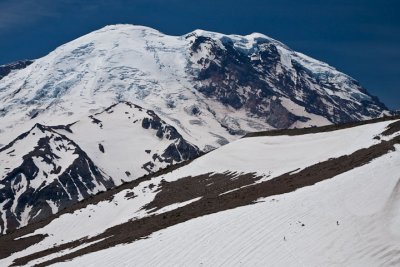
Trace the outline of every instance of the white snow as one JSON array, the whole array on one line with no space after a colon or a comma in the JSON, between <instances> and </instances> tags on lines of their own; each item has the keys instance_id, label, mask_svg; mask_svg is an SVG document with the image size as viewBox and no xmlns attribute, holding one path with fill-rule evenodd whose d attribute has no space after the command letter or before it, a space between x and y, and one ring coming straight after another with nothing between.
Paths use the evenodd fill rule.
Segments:
<instances>
[{"instance_id":1,"label":"white snow","mask_svg":"<svg viewBox=\"0 0 400 267\"><path fill-rule=\"evenodd\" d=\"M101 126L92 122L92 119L87 117L76 123L71 127L72 133L65 131L62 132L69 138L75 141L88 155L92 159L96 166L101 166L102 170L110 176L117 185L124 181L130 181L149 173L142 166L148 162L152 162L156 165L151 171L155 171L168 165L167 162L153 161L152 156L155 154L162 155L165 149L176 140L168 140L166 137L160 138L156 136L156 130L142 128L142 119L150 117L145 109L140 110L123 103L121 103L112 108L109 112L105 112L92 116L101 121ZM100 152L99 145L103 146L104 152ZM149 154L146 150L150 150Z\"/></svg>"},{"instance_id":2,"label":"white snow","mask_svg":"<svg viewBox=\"0 0 400 267\"><path fill-rule=\"evenodd\" d=\"M57 266L128 266L132 265L139 266L279 266L397 266L400 262L400 232L398 226L400 219L398 208L400 204L399 194L400 146L397 146L397 151L376 159L371 163L310 187L303 188L287 194L260 199L259 203L202 217L156 232L149 238L111 248L76 258L71 261L57 264Z\"/></svg>"},{"instance_id":3,"label":"white snow","mask_svg":"<svg viewBox=\"0 0 400 267\"><path fill-rule=\"evenodd\" d=\"M311 119L311 120L305 123L301 123L297 122L293 125L291 127L295 128L299 128L315 126L322 126L331 124L331 122L327 119L326 118L319 115L312 114L306 111L305 108L295 103L289 99L287 98L280 98L282 106L283 106L294 115L306 117Z\"/></svg>"},{"instance_id":4,"label":"white snow","mask_svg":"<svg viewBox=\"0 0 400 267\"><path fill-rule=\"evenodd\" d=\"M102 241L105 239L100 239L95 241L86 243L82 245L80 245L71 249L66 249L61 251L57 253L52 254L49 256L43 257L39 259L30 261L27 265L30 266L34 266L41 263L58 257L64 255L62 254L71 253L89 246Z\"/></svg>"},{"instance_id":5,"label":"white snow","mask_svg":"<svg viewBox=\"0 0 400 267\"><path fill-rule=\"evenodd\" d=\"M357 127L322 133L293 136L272 136L245 138L238 140L209 153L195 160L189 165L181 168L172 173L165 175L164 179L169 180L173 180L179 177L192 176L208 173L223 173L227 171L242 173L246 173L255 172L260 175L267 175L269 180L282 174L295 171L328 159L350 154L362 148L366 148L381 141L373 139L376 136L381 134L392 121L377 123L364 125Z\"/></svg>"},{"instance_id":6,"label":"white snow","mask_svg":"<svg viewBox=\"0 0 400 267\"><path fill-rule=\"evenodd\" d=\"M390 209L386 208L387 225L391 230L390 235L381 237L383 231L379 225L383 216L380 212L384 201L388 199L398 179L400 156L398 145L397 150L373 161L374 162L313 186L301 189L289 194L267 198L258 204L196 219L161 231L152 235L151 239L139 241L129 245L120 246L86 256L71 263L100 264L95 258L104 260L104 265L110 265L114 255L118 255L117 265L128 265L135 260L141 265L159 265L162 258L167 262L171 254L176 255L176 261L170 260L171 264L196 265L202 262L206 265L229 265L243 263L258 265L266 262L274 262L278 265L295 265L299 263L296 259L300 257L305 266L334 265L335 257L343 258L343 263L363 263L371 259L372 253L350 257L357 247L350 242L360 242L367 247L365 239L374 241L364 251L376 251L384 239L392 240L394 235L399 234L394 226L400 217L396 213L396 195L392 193L393 203ZM138 219L152 214L153 210L148 211L142 208L152 201L157 193L162 180L169 182L188 176L193 176L210 172L220 173L227 171L242 173L254 172L265 177L262 180L270 179L284 173L294 171L328 159L352 153L357 150L370 146L378 142L373 137L380 134L392 121L385 121L336 131L296 136L268 136L241 139L209 153L187 165L172 172L141 183L133 189L127 189L118 193L110 200L102 201L95 205L90 205L71 214L64 214L44 227L29 235L40 234L48 235L43 241L0 261L0 264L9 264L16 258L71 241L100 234L108 228L134 219ZM155 212L157 215L200 200L196 198L182 203L175 203ZM363 231L373 231L361 239L357 239L357 221ZM308 251L314 250L321 256L313 261ZM125 254L136 249L144 253L147 249L149 254ZM288 258L287 250L295 256ZM317 245L315 240L320 238L322 242ZM151 252L159 256L151 257ZM284 235L288 243L283 241ZM374 258L377 263L381 259Z\"/></svg>"},{"instance_id":7,"label":"white snow","mask_svg":"<svg viewBox=\"0 0 400 267\"><path fill-rule=\"evenodd\" d=\"M194 198L190 200L183 202L179 203L175 203L162 208L154 212L150 213L151 215L156 214L160 214L179 208L185 206L189 204L197 201L201 199L201 197L197 197L199 198Z\"/></svg>"}]
</instances>

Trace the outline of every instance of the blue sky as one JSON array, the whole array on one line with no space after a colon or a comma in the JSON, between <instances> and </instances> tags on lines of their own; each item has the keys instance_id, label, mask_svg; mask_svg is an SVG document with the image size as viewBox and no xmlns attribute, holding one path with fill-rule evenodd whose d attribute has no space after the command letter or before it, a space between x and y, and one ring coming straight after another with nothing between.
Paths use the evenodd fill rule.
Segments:
<instances>
[{"instance_id":1,"label":"blue sky","mask_svg":"<svg viewBox=\"0 0 400 267\"><path fill-rule=\"evenodd\" d=\"M196 29L202 29L227 33L247 34L254 32L260 32L279 40L296 50L326 62L358 80L371 93L378 96L385 104L392 108L400 109L400 14L400 1L396 0L285 0L199 0L195 1L171 0L85 0L0 0L0 64L24 58L37 58L45 55L61 44L109 24L128 23L150 26L168 34L181 35Z\"/></svg>"}]
</instances>

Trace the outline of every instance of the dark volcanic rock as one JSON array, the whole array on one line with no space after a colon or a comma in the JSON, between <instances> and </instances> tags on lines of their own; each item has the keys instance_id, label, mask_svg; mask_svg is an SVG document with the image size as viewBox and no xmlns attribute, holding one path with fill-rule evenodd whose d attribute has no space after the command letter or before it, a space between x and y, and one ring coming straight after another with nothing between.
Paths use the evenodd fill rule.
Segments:
<instances>
[{"instance_id":1,"label":"dark volcanic rock","mask_svg":"<svg viewBox=\"0 0 400 267\"><path fill-rule=\"evenodd\" d=\"M174 143L168 146L167 148L162 155L166 160L167 161L171 161L173 160L177 162L189 160L193 159L199 156L201 153L197 147L192 145L184 140L185 139L180 139L178 143Z\"/></svg>"},{"instance_id":2,"label":"dark volcanic rock","mask_svg":"<svg viewBox=\"0 0 400 267\"><path fill-rule=\"evenodd\" d=\"M196 146L191 144L183 138L173 126L169 125L151 110L147 110L147 114L151 117L142 119L142 127L145 129L151 129L156 130L156 136L161 139L165 138L169 140L176 140L171 144L170 144L161 156L157 155L153 155L153 161L157 160L161 162L173 163L174 161L179 162L192 159L200 155L201 153L200 149ZM154 166L148 163L143 166L143 168L150 172Z\"/></svg>"},{"instance_id":3,"label":"dark volcanic rock","mask_svg":"<svg viewBox=\"0 0 400 267\"><path fill-rule=\"evenodd\" d=\"M248 41L243 39L239 41L232 37L204 36L200 33L193 33L186 38L192 38L190 52L193 59L189 64L188 68L196 78L195 83L195 88L206 96L215 99L225 105L237 109L244 109L254 115L264 119L267 123L276 128L290 128L296 121L305 122L311 118L296 115L282 105L281 99L285 98L300 106L304 107L307 112L321 116L333 123L343 123L360 120L366 117L374 118L380 116L383 111L388 111L387 107L375 97L368 94L357 81L345 75L326 65L324 71L313 67L312 62L306 62L308 58L303 58L277 41L263 37L255 38L253 46L246 46ZM281 53L282 47L286 51Z\"/></svg>"},{"instance_id":4,"label":"dark volcanic rock","mask_svg":"<svg viewBox=\"0 0 400 267\"><path fill-rule=\"evenodd\" d=\"M103 153L105 153L104 146L101 144L99 144L99 150Z\"/></svg>"}]
</instances>

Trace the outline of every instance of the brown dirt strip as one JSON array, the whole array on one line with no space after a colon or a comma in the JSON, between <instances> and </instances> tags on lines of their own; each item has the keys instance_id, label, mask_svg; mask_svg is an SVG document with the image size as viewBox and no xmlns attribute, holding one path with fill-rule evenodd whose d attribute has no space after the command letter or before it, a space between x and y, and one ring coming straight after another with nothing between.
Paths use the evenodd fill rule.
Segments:
<instances>
[{"instance_id":1,"label":"brown dirt strip","mask_svg":"<svg viewBox=\"0 0 400 267\"><path fill-rule=\"evenodd\" d=\"M270 136L288 135L291 136L309 134L334 131L344 129L355 127L368 124L387 121L393 120L400 119L400 115L396 116L388 116L380 118L369 120L353 122L337 125L330 125L319 127L314 127L290 129L285 129L265 131L250 133L246 134L243 138L251 137Z\"/></svg>"},{"instance_id":2,"label":"brown dirt strip","mask_svg":"<svg viewBox=\"0 0 400 267\"><path fill-rule=\"evenodd\" d=\"M106 239L82 249L37 265L44 266L72 259L90 253L98 251L121 244L128 243L144 238L155 232L177 224L185 222L195 218L255 203L260 198L292 192L300 188L313 185L324 180L332 178L340 174L364 165L377 158L395 149L394 144L400 144L400 135L389 141L385 141L367 148L358 150L350 155L346 155L313 165L293 174L288 173L264 182L247 186L225 194L219 194L223 189L225 182L211 183L214 179L224 181L232 180L232 174L224 174L212 175L210 180L210 174L193 177L187 177L173 182L163 183L162 188L154 201L149 206L160 208L164 202L168 202L172 192L178 193L180 188L184 187L186 191L179 200L182 201L191 199L204 193L203 197L199 200L177 209L161 214L147 217L112 227L99 235L85 240L79 240L20 258L15 261L14 265L24 265L32 260L40 258L65 249L106 238ZM253 173L233 178L241 180L239 184L247 184L257 178ZM198 180L203 180L199 184Z\"/></svg>"},{"instance_id":3,"label":"brown dirt strip","mask_svg":"<svg viewBox=\"0 0 400 267\"><path fill-rule=\"evenodd\" d=\"M159 193L155 197L153 201L144 207L144 208L153 212L172 204L185 202L198 197L214 198L221 194L231 190L235 190L245 186L251 185L262 177L256 175L256 173L242 174L240 175L236 173L228 172L227 173L217 174L208 173L197 177L186 177L179 179L179 182L171 182L161 181Z\"/></svg>"},{"instance_id":4,"label":"brown dirt strip","mask_svg":"<svg viewBox=\"0 0 400 267\"><path fill-rule=\"evenodd\" d=\"M394 122L388 125L387 129L382 133L382 135L387 136L389 136L397 132L400 132L400 120L395 122Z\"/></svg>"}]
</instances>

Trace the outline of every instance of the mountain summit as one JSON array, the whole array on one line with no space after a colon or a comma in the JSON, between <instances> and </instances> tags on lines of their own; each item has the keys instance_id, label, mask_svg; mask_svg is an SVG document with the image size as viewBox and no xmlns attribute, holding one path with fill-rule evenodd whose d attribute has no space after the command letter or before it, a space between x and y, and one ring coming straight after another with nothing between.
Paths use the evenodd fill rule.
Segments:
<instances>
[{"instance_id":1,"label":"mountain summit","mask_svg":"<svg viewBox=\"0 0 400 267\"><path fill-rule=\"evenodd\" d=\"M71 123L121 101L128 101L155 111L176 128L183 131L184 137L200 147L207 150L236 139L247 132L266 129L314 126L368 119L391 113L377 98L368 94L357 81L326 64L294 51L278 41L261 34L255 33L245 36L223 34L199 30L180 36L170 36L148 27L129 25L114 25L102 28L61 46L46 56L37 60L22 70L14 70L0 80L1 121L0 144L8 143L19 133L27 131L36 123L56 125L61 121ZM15 134L6 137L6 132Z\"/></svg>"}]
</instances>

